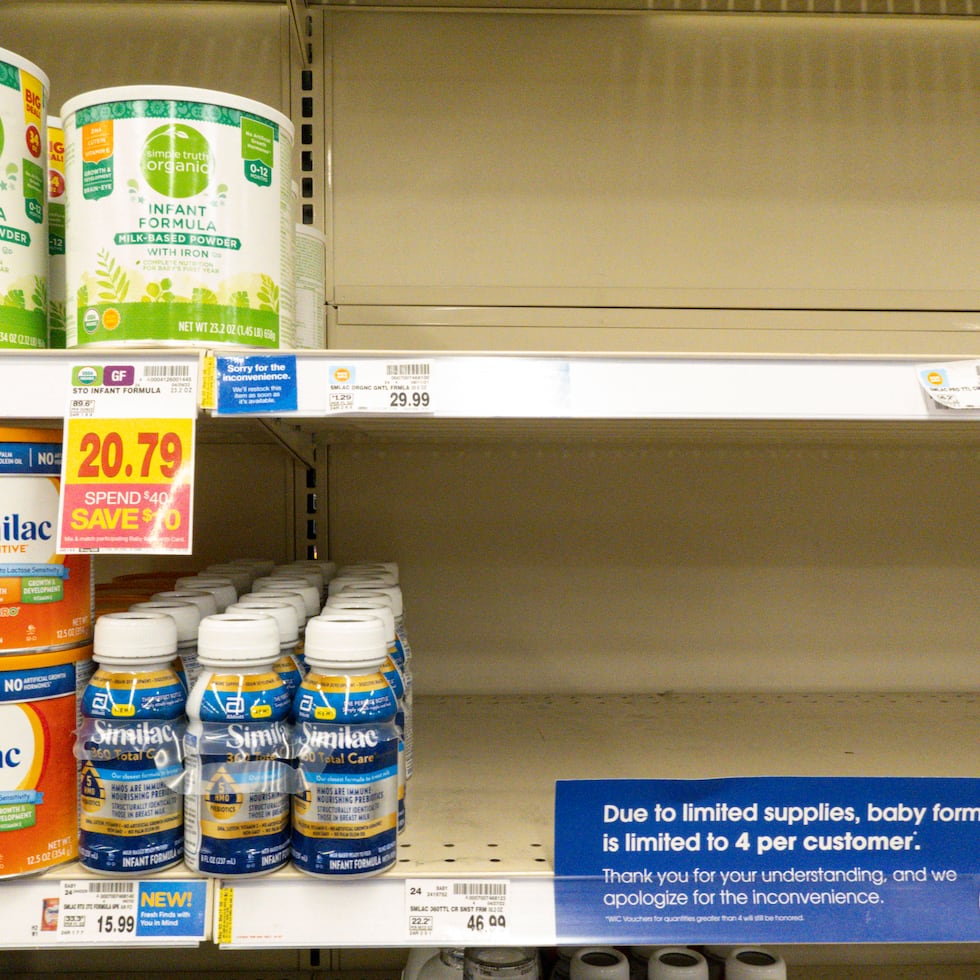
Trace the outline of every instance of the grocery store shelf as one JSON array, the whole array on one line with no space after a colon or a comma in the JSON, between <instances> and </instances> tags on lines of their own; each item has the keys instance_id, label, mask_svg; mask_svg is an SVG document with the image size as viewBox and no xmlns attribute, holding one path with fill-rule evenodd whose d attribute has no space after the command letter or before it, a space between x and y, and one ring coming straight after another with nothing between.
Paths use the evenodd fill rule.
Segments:
<instances>
[{"instance_id":1,"label":"grocery store shelf","mask_svg":"<svg viewBox=\"0 0 980 980\"><path fill-rule=\"evenodd\" d=\"M505 943L547 946L556 941L553 907L554 784L557 779L651 778L709 778L776 775L951 776L980 771L980 748L976 740L980 700L974 695L664 695L420 698L416 704L416 773L409 785L407 830L400 839L398 865L378 878L340 883L313 880L289 868L266 878L229 884L222 890L216 938L228 946L391 946L452 944L459 935L433 934L421 942L409 935L406 888L411 879L506 880L512 904Z\"/></svg>"}]
</instances>

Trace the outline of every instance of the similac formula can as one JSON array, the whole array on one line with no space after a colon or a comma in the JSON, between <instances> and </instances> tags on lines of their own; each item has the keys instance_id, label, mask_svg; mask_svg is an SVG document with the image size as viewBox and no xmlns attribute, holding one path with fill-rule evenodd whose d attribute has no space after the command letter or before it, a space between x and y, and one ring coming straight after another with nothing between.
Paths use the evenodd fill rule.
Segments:
<instances>
[{"instance_id":1,"label":"similac formula can","mask_svg":"<svg viewBox=\"0 0 980 980\"><path fill-rule=\"evenodd\" d=\"M76 740L76 752L82 762L79 796L79 857L81 864L92 871L112 875L142 875L175 865L183 859L182 741L185 719L186 691L175 670L178 632L174 618L162 612L144 610L103 615L95 625L94 656L98 666L82 697L82 721Z\"/></svg>"},{"instance_id":2,"label":"similac formula can","mask_svg":"<svg viewBox=\"0 0 980 980\"><path fill-rule=\"evenodd\" d=\"M294 230L289 196L293 127L288 117L261 103L220 92L177 86L129 86L91 91L71 99L60 109L65 131L68 200L67 301L67 344L69 348L102 344L167 345L248 348L293 348L289 239Z\"/></svg>"},{"instance_id":3,"label":"similac formula can","mask_svg":"<svg viewBox=\"0 0 980 980\"><path fill-rule=\"evenodd\" d=\"M295 752L300 787L293 801L292 858L296 868L314 876L335 879L354 879L380 873L395 864L397 847L399 734L394 724L397 708L395 695L382 672L388 653L383 623L377 617L353 613L325 613L308 622L306 641L306 659L309 670L294 700Z\"/></svg>"},{"instance_id":4,"label":"similac formula can","mask_svg":"<svg viewBox=\"0 0 980 980\"><path fill-rule=\"evenodd\" d=\"M274 668L280 649L277 621L261 613L240 612L211 615L200 622L198 659L203 670L187 701L188 729L185 739L185 861L189 868L202 874L231 878L251 877L274 871L288 862L290 842L290 793L294 785L288 724L291 706L285 684Z\"/></svg>"},{"instance_id":5,"label":"similac formula can","mask_svg":"<svg viewBox=\"0 0 980 980\"><path fill-rule=\"evenodd\" d=\"M33 652L0 656L0 746L4 765L0 769L0 878L35 874L76 859L78 852L78 766L72 750L73 734L78 727L80 699L92 671L92 646L80 646L67 650L41 653Z\"/></svg>"},{"instance_id":6,"label":"similac formula can","mask_svg":"<svg viewBox=\"0 0 980 980\"><path fill-rule=\"evenodd\" d=\"M47 107L49 84L47 76L35 65L18 55L0 48L0 249L0 348L46 348L48 335L48 237L46 201L47 197Z\"/></svg>"},{"instance_id":7,"label":"similac formula can","mask_svg":"<svg viewBox=\"0 0 980 980\"><path fill-rule=\"evenodd\" d=\"M64 349L66 345L65 318L65 257L66 245L65 222L65 200L66 186L64 168L64 133L60 117L49 116L47 129L48 165L48 337L47 347L54 349Z\"/></svg>"},{"instance_id":8,"label":"similac formula can","mask_svg":"<svg viewBox=\"0 0 980 980\"><path fill-rule=\"evenodd\" d=\"M90 557L85 555L62 556L55 552L62 450L60 430L0 428L0 625L0 653L74 647L89 640L92 634L93 589Z\"/></svg>"}]
</instances>

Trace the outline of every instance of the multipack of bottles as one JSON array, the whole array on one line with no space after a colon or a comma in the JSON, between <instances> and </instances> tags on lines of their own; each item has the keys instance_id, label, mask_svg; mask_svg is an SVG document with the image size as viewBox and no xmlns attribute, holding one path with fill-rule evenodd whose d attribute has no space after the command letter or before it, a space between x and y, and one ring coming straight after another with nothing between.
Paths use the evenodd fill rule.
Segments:
<instances>
[{"instance_id":1,"label":"multipack of bottles","mask_svg":"<svg viewBox=\"0 0 980 980\"><path fill-rule=\"evenodd\" d=\"M395 567L365 564L344 569L345 588L335 588L331 601L323 606L334 569L321 562L274 567L244 561L211 567L123 610L97 617L93 656L98 666L85 694L75 752L81 761L80 834L82 865L107 875L145 875L183 862L196 872L228 879L266 874L290 863L311 876L338 880L382 873L396 861L398 832L404 828L410 649L404 636L403 607Z\"/></svg>"}]
</instances>

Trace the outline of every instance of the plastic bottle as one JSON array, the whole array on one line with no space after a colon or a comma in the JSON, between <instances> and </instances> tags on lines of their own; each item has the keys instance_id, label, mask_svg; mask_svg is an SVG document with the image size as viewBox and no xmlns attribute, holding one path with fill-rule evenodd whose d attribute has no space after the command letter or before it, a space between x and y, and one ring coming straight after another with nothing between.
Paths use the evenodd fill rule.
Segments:
<instances>
[{"instance_id":1,"label":"plastic bottle","mask_svg":"<svg viewBox=\"0 0 980 980\"><path fill-rule=\"evenodd\" d=\"M297 592L303 599L305 604L307 621L318 614L321 608L320 592L304 578L300 577L272 576L258 577L253 583L253 592L278 591Z\"/></svg>"},{"instance_id":2,"label":"plastic bottle","mask_svg":"<svg viewBox=\"0 0 980 980\"><path fill-rule=\"evenodd\" d=\"M178 578L175 583L175 590L192 589L210 592L216 600L218 613L223 613L227 607L237 601L238 594L232 581L225 576L195 575Z\"/></svg>"},{"instance_id":3,"label":"plastic bottle","mask_svg":"<svg viewBox=\"0 0 980 980\"><path fill-rule=\"evenodd\" d=\"M430 958L423 964L418 973L418 980L463 980L464 970L464 947L450 947L448 948L441 948L436 956Z\"/></svg>"},{"instance_id":4,"label":"plastic bottle","mask_svg":"<svg viewBox=\"0 0 980 980\"><path fill-rule=\"evenodd\" d=\"M725 980L786 980L787 970L785 961L778 955L759 947L738 947L729 952L725 962Z\"/></svg>"},{"instance_id":5,"label":"plastic bottle","mask_svg":"<svg viewBox=\"0 0 980 980\"><path fill-rule=\"evenodd\" d=\"M168 601L173 600L190 602L198 607L201 619L218 612L216 599L213 593L198 589L174 589L176 590L161 591L151 595L151 601Z\"/></svg>"},{"instance_id":6,"label":"plastic bottle","mask_svg":"<svg viewBox=\"0 0 980 980\"><path fill-rule=\"evenodd\" d=\"M83 694L76 752L82 761L79 806L79 852L81 865L95 872L116 875L142 875L178 864L183 856L183 828L181 747L185 718L186 692L173 667L177 649L177 627L173 618L163 613L137 611L103 615L95 621L93 658L98 665Z\"/></svg>"},{"instance_id":7,"label":"plastic bottle","mask_svg":"<svg viewBox=\"0 0 980 980\"><path fill-rule=\"evenodd\" d=\"M320 617L339 611L359 612L368 615L375 615L384 623L388 652L387 660L382 668L382 672L394 691L398 705L395 722L400 734L399 753L399 834L404 830L406 823L406 786L412 740L410 735L411 713L407 703L407 685L402 671L398 664L399 658L393 615L387 598L357 598L348 593L341 593L328 600Z\"/></svg>"},{"instance_id":8,"label":"plastic bottle","mask_svg":"<svg viewBox=\"0 0 980 980\"><path fill-rule=\"evenodd\" d=\"M197 649L199 627L202 616L200 609L196 604L182 600L152 600L136 603L130 606L130 611L154 611L161 612L172 617L177 627L177 657L174 663L174 668L188 692L200 674Z\"/></svg>"},{"instance_id":9,"label":"plastic bottle","mask_svg":"<svg viewBox=\"0 0 980 980\"><path fill-rule=\"evenodd\" d=\"M569 970L570 980L629 980L630 968L628 957L618 949L606 946L594 946L579 949L571 956Z\"/></svg>"},{"instance_id":10,"label":"plastic bottle","mask_svg":"<svg viewBox=\"0 0 980 980\"><path fill-rule=\"evenodd\" d=\"M238 612L215 615L202 620L199 636L199 660L202 672L187 701L188 729L184 744L187 793L185 800L185 861L192 870L206 875L239 878L265 874L287 864L289 856L289 807L292 778L288 721L291 706L285 684L273 667L279 656L279 632L275 619L259 613Z\"/></svg>"},{"instance_id":11,"label":"plastic bottle","mask_svg":"<svg viewBox=\"0 0 980 980\"><path fill-rule=\"evenodd\" d=\"M382 620L372 616L346 613L312 619L307 628L306 657L309 670L294 701L295 753L301 789L293 800L292 858L296 867L310 875L338 879L361 878L391 868L396 859L398 802L398 734L394 722L397 707L395 695L381 672L388 653Z\"/></svg>"},{"instance_id":12,"label":"plastic bottle","mask_svg":"<svg viewBox=\"0 0 980 980\"><path fill-rule=\"evenodd\" d=\"M464 980L539 980L540 974L539 956L536 949L525 947L467 947L464 956Z\"/></svg>"},{"instance_id":13,"label":"plastic bottle","mask_svg":"<svg viewBox=\"0 0 980 980\"><path fill-rule=\"evenodd\" d=\"M673 946L657 948L651 955L648 962L648 980L708 980L708 963L700 953L687 947Z\"/></svg>"},{"instance_id":14,"label":"plastic bottle","mask_svg":"<svg viewBox=\"0 0 980 980\"><path fill-rule=\"evenodd\" d=\"M402 971L401 980L417 980L419 971L431 959L438 956L441 951L439 947L411 947L408 951L404 967Z\"/></svg>"},{"instance_id":15,"label":"plastic bottle","mask_svg":"<svg viewBox=\"0 0 980 980\"><path fill-rule=\"evenodd\" d=\"M276 621L279 632L280 652L274 668L280 675L286 685L291 704L305 673L295 655L299 635L297 611L288 601L271 598L243 598L239 602L229 606L227 612L249 611L271 616Z\"/></svg>"}]
</instances>

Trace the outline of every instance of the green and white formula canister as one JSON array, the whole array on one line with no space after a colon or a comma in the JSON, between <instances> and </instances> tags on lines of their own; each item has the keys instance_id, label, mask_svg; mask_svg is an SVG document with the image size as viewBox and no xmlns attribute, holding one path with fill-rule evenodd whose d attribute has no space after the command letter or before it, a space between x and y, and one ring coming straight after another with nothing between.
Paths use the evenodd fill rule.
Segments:
<instances>
[{"instance_id":1,"label":"green and white formula canister","mask_svg":"<svg viewBox=\"0 0 980 980\"><path fill-rule=\"evenodd\" d=\"M65 327L65 191L64 160L64 134L60 118L48 116L48 346L53 349L64 349L66 344Z\"/></svg>"},{"instance_id":2,"label":"green and white formula canister","mask_svg":"<svg viewBox=\"0 0 980 980\"><path fill-rule=\"evenodd\" d=\"M46 197L47 193L47 106L49 80L40 69L22 57L0 48L0 348L47 348L48 244Z\"/></svg>"},{"instance_id":3,"label":"green and white formula canister","mask_svg":"<svg viewBox=\"0 0 980 980\"><path fill-rule=\"evenodd\" d=\"M132 86L87 92L68 101L61 109L66 141L67 217L67 347L125 344L129 346L191 345L258 349L294 347L288 240L293 231L290 204L290 181L293 129L288 117L260 103L219 92L176 86Z\"/></svg>"}]
</instances>

